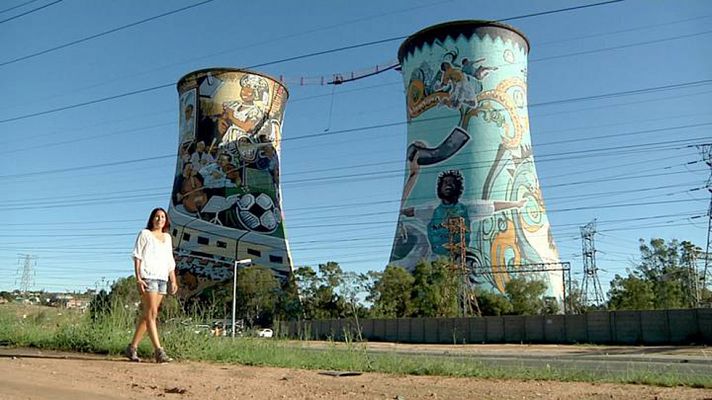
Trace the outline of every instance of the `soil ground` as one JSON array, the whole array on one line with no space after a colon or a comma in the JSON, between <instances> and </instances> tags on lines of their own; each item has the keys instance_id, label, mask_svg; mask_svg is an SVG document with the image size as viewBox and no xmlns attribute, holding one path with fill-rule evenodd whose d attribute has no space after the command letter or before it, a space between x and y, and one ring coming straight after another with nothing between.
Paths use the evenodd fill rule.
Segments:
<instances>
[{"instance_id":1,"label":"soil ground","mask_svg":"<svg viewBox=\"0 0 712 400\"><path fill-rule=\"evenodd\" d=\"M682 399L712 400L712 390L681 387L666 388L641 385L539 381L493 380L423 376L399 376L374 373L366 373L353 376L332 376L320 371L193 362L177 362L159 365L152 363L131 363L120 358L70 353L42 352L31 349L5 349L0 352L0 400L37 399L141 399L156 398L179 399L457 399ZM668 348L660 353L690 357L691 353L707 355L707 351ZM555 353L556 347L526 346L527 351L539 351L549 354ZM515 346L503 346L498 350L514 353L523 351ZM489 346L479 351L498 352L497 346ZM582 350L560 346L563 353ZM605 348L595 347L594 351L605 351ZM428 346L428 350L444 351ZM444 346L449 352L454 346Z\"/></svg>"}]
</instances>

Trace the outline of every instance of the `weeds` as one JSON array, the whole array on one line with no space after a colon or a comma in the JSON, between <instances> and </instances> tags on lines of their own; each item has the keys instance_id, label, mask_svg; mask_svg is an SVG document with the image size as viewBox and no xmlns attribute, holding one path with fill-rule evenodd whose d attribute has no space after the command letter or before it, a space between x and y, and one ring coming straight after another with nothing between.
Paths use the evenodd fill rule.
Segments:
<instances>
[{"instance_id":1,"label":"weeds","mask_svg":"<svg viewBox=\"0 0 712 400\"><path fill-rule=\"evenodd\" d=\"M324 349L312 349L297 341L246 337L233 339L226 337L212 337L202 332L196 333L195 326L205 322L199 314L171 318L160 326L162 341L171 355L177 359L276 367L389 373L403 375L429 375L502 379L543 380L630 383L664 386L686 386L698 388L712 388L712 376L680 376L674 373L650 371L643 368L624 372L606 371L594 373L567 368L535 368L523 366L494 367L473 359L390 353L370 353L365 343L355 341L353 332L346 328L342 334L346 340L344 346L333 342ZM93 319L89 315L69 310L40 307L24 308L14 305L2 305L0 309L0 345L106 354L118 356L131 339L137 311L121 307L113 307L111 311ZM138 350L141 357L150 357L152 350L147 337ZM312 336L310 331L299 332L306 341Z\"/></svg>"}]
</instances>

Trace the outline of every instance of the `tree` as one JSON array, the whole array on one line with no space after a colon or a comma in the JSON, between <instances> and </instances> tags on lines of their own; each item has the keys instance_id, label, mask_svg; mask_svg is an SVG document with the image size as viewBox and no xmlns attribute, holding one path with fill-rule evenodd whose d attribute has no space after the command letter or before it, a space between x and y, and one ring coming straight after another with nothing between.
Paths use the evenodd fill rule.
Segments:
<instances>
[{"instance_id":1,"label":"tree","mask_svg":"<svg viewBox=\"0 0 712 400\"><path fill-rule=\"evenodd\" d=\"M655 303L653 285L651 281L637 276L630 272L627 277L623 277L617 274L611 282L611 288L609 292L609 308L613 310L643 310L655 308Z\"/></svg>"},{"instance_id":2,"label":"tree","mask_svg":"<svg viewBox=\"0 0 712 400\"><path fill-rule=\"evenodd\" d=\"M400 266L388 265L382 274L371 274L374 278L374 284L366 300L373 302L372 311L372 316L379 318L400 318L410 316L413 311L413 302L411 298L415 279L406 269Z\"/></svg>"},{"instance_id":3,"label":"tree","mask_svg":"<svg viewBox=\"0 0 712 400\"><path fill-rule=\"evenodd\" d=\"M356 272L350 271L343 273L341 283L339 287L339 292L342 298L350 310L351 317L353 317L355 324L355 331L350 333L356 335L361 342L363 340L359 318L360 317L367 317L367 309L360 303L360 296L364 294L367 290L368 282L368 275L356 273Z\"/></svg>"},{"instance_id":4,"label":"tree","mask_svg":"<svg viewBox=\"0 0 712 400\"><path fill-rule=\"evenodd\" d=\"M309 266L300 267L295 271L295 275L300 294L305 319L329 319L341 318L347 315L347 305L342 296L339 295L338 289L343 283L343 272L338 264L334 262L328 262L325 264L320 264L318 274Z\"/></svg>"},{"instance_id":5,"label":"tree","mask_svg":"<svg viewBox=\"0 0 712 400\"><path fill-rule=\"evenodd\" d=\"M686 254L688 250L674 239L666 244L662 238L651 239L649 247L641 238L640 242L641 262L638 268L644 278L651 282L654 296L654 308L678 308L684 306L683 282L686 272L681 265L681 260L690 257Z\"/></svg>"},{"instance_id":6,"label":"tree","mask_svg":"<svg viewBox=\"0 0 712 400\"><path fill-rule=\"evenodd\" d=\"M128 305L133 305L139 303L141 299L140 293L137 288L137 279L132 275L124 278L120 278L112 283L110 293L112 301L121 306Z\"/></svg>"},{"instance_id":7,"label":"tree","mask_svg":"<svg viewBox=\"0 0 712 400\"><path fill-rule=\"evenodd\" d=\"M302 305L303 317L308 320L313 319L316 314L316 294L318 287L318 277L316 272L309 266L303 266L297 268L294 273L296 285L298 290Z\"/></svg>"},{"instance_id":8,"label":"tree","mask_svg":"<svg viewBox=\"0 0 712 400\"><path fill-rule=\"evenodd\" d=\"M109 293L102 289L97 293L91 301L88 308L89 308L90 317L93 322L100 322L109 315L112 309L111 304Z\"/></svg>"},{"instance_id":9,"label":"tree","mask_svg":"<svg viewBox=\"0 0 712 400\"><path fill-rule=\"evenodd\" d=\"M14 297L12 293L7 291L0 291L0 298L2 298L8 301L13 301L14 299Z\"/></svg>"},{"instance_id":10,"label":"tree","mask_svg":"<svg viewBox=\"0 0 712 400\"><path fill-rule=\"evenodd\" d=\"M480 310L483 316L496 316L510 314L512 313L512 305L508 298L498 292L489 291L476 289L475 292Z\"/></svg>"},{"instance_id":11,"label":"tree","mask_svg":"<svg viewBox=\"0 0 712 400\"><path fill-rule=\"evenodd\" d=\"M609 307L613 309L662 309L688 307L693 305L691 289L684 284L690 279L688 268L694 260L699 249L690 242L685 241L681 243L674 239L668 242L660 238L653 238L648 244L641 238L639 248L641 255L639 263L625 276L616 275L611 283ZM695 274L692 279L699 279Z\"/></svg>"},{"instance_id":12,"label":"tree","mask_svg":"<svg viewBox=\"0 0 712 400\"><path fill-rule=\"evenodd\" d=\"M412 316L421 317L453 317L458 315L458 290L460 282L451 265L442 258L433 262L423 261L417 264L413 273L414 283L411 297L413 306Z\"/></svg>"},{"instance_id":13,"label":"tree","mask_svg":"<svg viewBox=\"0 0 712 400\"><path fill-rule=\"evenodd\" d=\"M284 320L293 320L301 318L303 314L302 302L300 300L296 277L293 273L288 279L281 291L279 291L276 309L275 312L275 317Z\"/></svg>"},{"instance_id":14,"label":"tree","mask_svg":"<svg viewBox=\"0 0 712 400\"><path fill-rule=\"evenodd\" d=\"M138 307L135 305L140 303L140 294L137 289L137 282L134 275L123 278L120 278L113 282L109 292L103 289L98 292L92 299L89 305L89 309L90 315L93 321L99 321L118 310L122 310L122 314L125 318L125 323L131 323L137 314Z\"/></svg>"},{"instance_id":15,"label":"tree","mask_svg":"<svg viewBox=\"0 0 712 400\"><path fill-rule=\"evenodd\" d=\"M343 272L341 283L338 289L338 292L350 311L351 316L357 319L360 317L364 319L367 315L367 311L360 300L361 296L367 293L368 287L368 274L362 274L351 271Z\"/></svg>"},{"instance_id":16,"label":"tree","mask_svg":"<svg viewBox=\"0 0 712 400\"><path fill-rule=\"evenodd\" d=\"M336 319L345 317L347 306L345 300L338 294L337 288L341 286L343 282L343 272L338 263L329 261L325 264L319 264L319 286L317 287L315 299L315 317L318 319Z\"/></svg>"},{"instance_id":17,"label":"tree","mask_svg":"<svg viewBox=\"0 0 712 400\"><path fill-rule=\"evenodd\" d=\"M275 309L279 290L279 283L270 270L262 266L256 265L241 270L239 273L237 287L237 295L238 311L246 320L249 326L255 326L256 323L262 325L271 324Z\"/></svg>"},{"instance_id":18,"label":"tree","mask_svg":"<svg viewBox=\"0 0 712 400\"><path fill-rule=\"evenodd\" d=\"M523 277L517 277L508 281L505 285L505 294L512 306L511 314L518 315L536 315L543 314L546 310L546 305L543 296L546 291L546 284L540 280L534 280Z\"/></svg>"}]
</instances>

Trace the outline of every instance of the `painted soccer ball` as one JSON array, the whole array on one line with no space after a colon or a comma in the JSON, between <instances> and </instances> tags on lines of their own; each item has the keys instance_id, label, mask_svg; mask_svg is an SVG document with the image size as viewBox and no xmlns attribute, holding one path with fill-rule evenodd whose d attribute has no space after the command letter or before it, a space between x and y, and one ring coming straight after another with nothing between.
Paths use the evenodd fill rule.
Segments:
<instances>
[{"instance_id":1,"label":"painted soccer ball","mask_svg":"<svg viewBox=\"0 0 712 400\"><path fill-rule=\"evenodd\" d=\"M276 209L273 200L267 195L263 193L257 194L244 194L237 203L237 214L240 221L244 227L252 231L270 233L275 231L280 221L279 213Z\"/></svg>"}]
</instances>

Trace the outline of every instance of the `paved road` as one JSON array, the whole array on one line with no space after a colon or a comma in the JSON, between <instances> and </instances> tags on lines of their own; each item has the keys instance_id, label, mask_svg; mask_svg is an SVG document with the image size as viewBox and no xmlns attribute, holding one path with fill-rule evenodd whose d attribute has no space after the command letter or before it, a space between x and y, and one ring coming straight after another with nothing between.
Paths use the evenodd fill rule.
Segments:
<instances>
[{"instance_id":1,"label":"paved road","mask_svg":"<svg viewBox=\"0 0 712 400\"><path fill-rule=\"evenodd\" d=\"M590 373L597 376L606 376L640 372L691 377L712 377L712 349L705 346L605 346L553 345L420 345L385 343L369 343L364 345L367 351L374 354L385 353L447 357L465 363L473 363L493 368L521 367L526 368L547 368L569 371L573 370ZM309 348L322 349L328 346L333 347L334 343L318 342L295 342Z\"/></svg>"}]
</instances>

